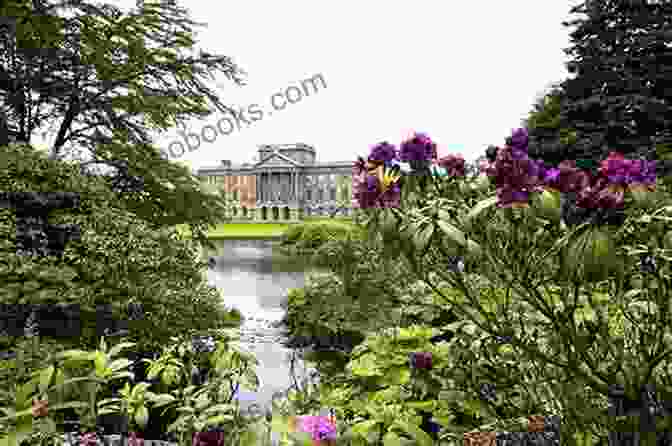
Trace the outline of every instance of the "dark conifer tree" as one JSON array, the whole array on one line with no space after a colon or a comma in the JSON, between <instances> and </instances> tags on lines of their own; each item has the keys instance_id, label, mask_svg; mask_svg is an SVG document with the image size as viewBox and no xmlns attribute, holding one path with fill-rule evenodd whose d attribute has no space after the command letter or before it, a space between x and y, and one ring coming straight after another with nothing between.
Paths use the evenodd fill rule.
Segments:
<instances>
[{"instance_id":1,"label":"dark conifer tree","mask_svg":"<svg viewBox=\"0 0 672 446\"><path fill-rule=\"evenodd\" d=\"M656 158L656 149L670 142L672 123L672 23L672 2L647 0L588 0L571 9L571 13L585 15L563 25L577 27L570 33L572 46L564 51L573 58L566 66L575 77L563 81L549 97L546 108L548 122L556 120L545 136L543 125L532 131L531 156L553 163L560 159L604 159L610 151L619 151L630 157ZM576 141L561 141L562 137L572 137L575 130ZM560 134L560 129L566 129L565 135Z\"/></svg>"}]
</instances>

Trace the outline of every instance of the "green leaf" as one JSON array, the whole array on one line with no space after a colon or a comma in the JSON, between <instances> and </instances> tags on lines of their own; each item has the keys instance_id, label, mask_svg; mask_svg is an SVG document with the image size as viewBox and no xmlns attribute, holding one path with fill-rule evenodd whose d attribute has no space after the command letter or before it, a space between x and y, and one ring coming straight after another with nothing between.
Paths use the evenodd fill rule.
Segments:
<instances>
[{"instance_id":1,"label":"green leaf","mask_svg":"<svg viewBox=\"0 0 672 446\"><path fill-rule=\"evenodd\" d=\"M73 401L69 401L69 402L62 403L54 405L49 405L49 410L50 412L68 408L85 408L89 407L89 404L84 402Z\"/></svg>"},{"instance_id":2,"label":"green leaf","mask_svg":"<svg viewBox=\"0 0 672 446\"><path fill-rule=\"evenodd\" d=\"M144 429L146 426L148 421L149 413L147 407L143 405L138 408L135 414L134 419L136 424L140 427Z\"/></svg>"},{"instance_id":3,"label":"green leaf","mask_svg":"<svg viewBox=\"0 0 672 446\"><path fill-rule=\"evenodd\" d=\"M437 402L435 401L418 401L414 402L408 402L404 405L407 407L415 409L429 412L433 412L436 408Z\"/></svg>"},{"instance_id":4,"label":"green leaf","mask_svg":"<svg viewBox=\"0 0 672 446\"><path fill-rule=\"evenodd\" d=\"M95 352L89 352L81 350L69 350L62 352L55 354L55 359L64 359L67 361L84 361L93 360L95 357Z\"/></svg>"},{"instance_id":5,"label":"green leaf","mask_svg":"<svg viewBox=\"0 0 672 446\"><path fill-rule=\"evenodd\" d=\"M374 427L379 423L379 421L373 420L365 420L367 421L360 422L356 424L352 427L353 434L357 435L363 438L366 438Z\"/></svg>"},{"instance_id":6,"label":"green leaf","mask_svg":"<svg viewBox=\"0 0 672 446\"><path fill-rule=\"evenodd\" d=\"M121 342L110 349L108 353L108 356L110 359L116 357L120 352L123 349L132 347L136 345L136 343L128 342Z\"/></svg>"},{"instance_id":7,"label":"green leaf","mask_svg":"<svg viewBox=\"0 0 672 446\"><path fill-rule=\"evenodd\" d=\"M231 421L235 418L234 417L233 415L228 415L223 414L208 418L207 417L206 423L209 425L215 425L223 423L227 421Z\"/></svg>"},{"instance_id":8,"label":"green leaf","mask_svg":"<svg viewBox=\"0 0 672 446\"><path fill-rule=\"evenodd\" d=\"M248 428L248 429L244 431L240 438L239 446L257 446L258 442L258 435L256 431L252 428Z\"/></svg>"},{"instance_id":9,"label":"green leaf","mask_svg":"<svg viewBox=\"0 0 672 446\"><path fill-rule=\"evenodd\" d=\"M434 231L434 226L430 224L427 224L422 231L416 233L413 238L415 247L418 253L423 254L429 242Z\"/></svg>"},{"instance_id":10,"label":"green leaf","mask_svg":"<svg viewBox=\"0 0 672 446\"><path fill-rule=\"evenodd\" d=\"M50 365L39 372L39 390L41 394L45 393L48 388L53 376L55 369L54 365Z\"/></svg>"},{"instance_id":11,"label":"green leaf","mask_svg":"<svg viewBox=\"0 0 672 446\"><path fill-rule=\"evenodd\" d=\"M23 409L32 405L32 398L36 390L36 384L34 381L30 381L22 385L18 386L15 399L16 405L17 410Z\"/></svg>"},{"instance_id":12,"label":"green leaf","mask_svg":"<svg viewBox=\"0 0 672 446\"><path fill-rule=\"evenodd\" d=\"M127 367L133 362L129 360L124 358L120 358L111 362L108 366L111 370L112 372L116 372L122 370L129 368Z\"/></svg>"},{"instance_id":13,"label":"green leaf","mask_svg":"<svg viewBox=\"0 0 672 446\"><path fill-rule=\"evenodd\" d=\"M498 197L494 196L483 200L476 204L467 214L463 219L464 226L466 231L470 231L474 221L477 219L484 210L495 205L497 202L497 198Z\"/></svg>"},{"instance_id":14,"label":"green leaf","mask_svg":"<svg viewBox=\"0 0 672 446\"><path fill-rule=\"evenodd\" d=\"M175 397L169 394L160 394L155 397L150 400L156 408L157 407L161 407L174 402L177 400Z\"/></svg>"},{"instance_id":15,"label":"green leaf","mask_svg":"<svg viewBox=\"0 0 672 446\"><path fill-rule=\"evenodd\" d=\"M392 431L388 431L383 438L383 445L386 446L402 446L401 438L395 433Z\"/></svg>"},{"instance_id":16,"label":"green leaf","mask_svg":"<svg viewBox=\"0 0 672 446\"><path fill-rule=\"evenodd\" d=\"M214 412L223 411L231 412L235 411L235 407L233 405L229 404L219 404L207 408L204 411L206 414Z\"/></svg>"},{"instance_id":17,"label":"green leaf","mask_svg":"<svg viewBox=\"0 0 672 446\"><path fill-rule=\"evenodd\" d=\"M464 247L467 243L466 239L463 233L457 228L451 224L447 222L441 220L437 220L437 223L444 233L450 240L459 245Z\"/></svg>"},{"instance_id":18,"label":"green leaf","mask_svg":"<svg viewBox=\"0 0 672 446\"><path fill-rule=\"evenodd\" d=\"M406 364L403 366L394 368L389 371L385 377L387 382L391 384L398 385L407 384L410 380L410 370Z\"/></svg>"},{"instance_id":19,"label":"green leaf","mask_svg":"<svg viewBox=\"0 0 672 446\"><path fill-rule=\"evenodd\" d=\"M397 426L412 437L418 442L419 446L432 446L433 443L431 437L425 432L417 426L411 423L409 423L403 420L396 420L393 425Z\"/></svg>"}]
</instances>

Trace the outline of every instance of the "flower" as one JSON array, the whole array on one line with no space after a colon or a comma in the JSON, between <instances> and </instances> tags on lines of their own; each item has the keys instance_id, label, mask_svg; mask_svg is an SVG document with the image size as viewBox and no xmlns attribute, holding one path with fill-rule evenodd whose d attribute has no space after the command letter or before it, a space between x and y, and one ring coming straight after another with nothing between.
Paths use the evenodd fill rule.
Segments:
<instances>
[{"instance_id":1,"label":"flower","mask_svg":"<svg viewBox=\"0 0 672 446\"><path fill-rule=\"evenodd\" d=\"M465 162L464 158L460 155L453 155L451 154L441 158L438 162L438 165L445 169L450 177L465 177Z\"/></svg>"},{"instance_id":2,"label":"flower","mask_svg":"<svg viewBox=\"0 0 672 446\"><path fill-rule=\"evenodd\" d=\"M382 142L372 147L370 154L368 158L369 161L376 161L380 162L387 163L397 158L397 151L395 146L386 142Z\"/></svg>"},{"instance_id":3,"label":"flower","mask_svg":"<svg viewBox=\"0 0 672 446\"><path fill-rule=\"evenodd\" d=\"M512 131L512 134L509 140L507 141L508 145L515 149L527 152L529 137L527 130L524 128L519 128Z\"/></svg>"},{"instance_id":4,"label":"flower","mask_svg":"<svg viewBox=\"0 0 672 446\"><path fill-rule=\"evenodd\" d=\"M415 352L410 354L410 364L411 368L416 369L423 369L428 370L432 368L432 356L431 352Z\"/></svg>"},{"instance_id":5,"label":"flower","mask_svg":"<svg viewBox=\"0 0 672 446\"><path fill-rule=\"evenodd\" d=\"M224 438L224 432L195 432L192 441L192 446L223 446Z\"/></svg>"},{"instance_id":6,"label":"flower","mask_svg":"<svg viewBox=\"0 0 672 446\"><path fill-rule=\"evenodd\" d=\"M96 446L97 444L97 434L94 432L87 432L80 437L79 441L79 445L82 446Z\"/></svg>"},{"instance_id":7,"label":"flower","mask_svg":"<svg viewBox=\"0 0 672 446\"><path fill-rule=\"evenodd\" d=\"M388 190L395 184L398 182L401 176L398 172L393 169L387 168L387 169L382 166L380 166L377 171L378 177L379 182L382 193L384 193Z\"/></svg>"},{"instance_id":8,"label":"flower","mask_svg":"<svg viewBox=\"0 0 672 446\"><path fill-rule=\"evenodd\" d=\"M416 161L429 161L436 158L436 144L426 135L422 133L415 133L413 137L403 142L400 149L400 160L409 162Z\"/></svg>"},{"instance_id":9,"label":"flower","mask_svg":"<svg viewBox=\"0 0 672 446\"><path fill-rule=\"evenodd\" d=\"M130 432L129 435L129 446L142 446L144 442L143 438L138 437L136 432Z\"/></svg>"},{"instance_id":10,"label":"flower","mask_svg":"<svg viewBox=\"0 0 672 446\"><path fill-rule=\"evenodd\" d=\"M398 167L401 173L405 174L410 173L412 169L411 168L410 164L407 162L402 162L396 159L392 160L388 163L389 168L390 167L394 167L392 168Z\"/></svg>"},{"instance_id":11,"label":"flower","mask_svg":"<svg viewBox=\"0 0 672 446\"><path fill-rule=\"evenodd\" d=\"M31 411L34 418L44 417L48 415L48 400L34 400Z\"/></svg>"},{"instance_id":12,"label":"flower","mask_svg":"<svg viewBox=\"0 0 672 446\"><path fill-rule=\"evenodd\" d=\"M294 422L294 430L299 430L302 432L309 433L314 441L335 440L336 438L336 426L327 416L298 416Z\"/></svg>"}]
</instances>

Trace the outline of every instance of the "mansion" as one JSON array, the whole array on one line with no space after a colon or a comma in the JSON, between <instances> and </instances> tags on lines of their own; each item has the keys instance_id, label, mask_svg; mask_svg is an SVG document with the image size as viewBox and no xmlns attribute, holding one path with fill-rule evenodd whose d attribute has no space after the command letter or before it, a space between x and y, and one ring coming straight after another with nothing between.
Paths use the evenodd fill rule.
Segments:
<instances>
[{"instance_id":1,"label":"mansion","mask_svg":"<svg viewBox=\"0 0 672 446\"><path fill-rule=\"evenodd\" d=\"M272 222L298 221L305 217L314 216L353 216L352 197L352 161L329 162L321 163L316 162L316 153L313 147L300 143L288 145L263 145L259 147L258 162L232 166L231 161L225 160L218 166L198 169L197 174L205 183L223 192L229 206L230 217L238 221Z\"/></svg>"}]
</instances>

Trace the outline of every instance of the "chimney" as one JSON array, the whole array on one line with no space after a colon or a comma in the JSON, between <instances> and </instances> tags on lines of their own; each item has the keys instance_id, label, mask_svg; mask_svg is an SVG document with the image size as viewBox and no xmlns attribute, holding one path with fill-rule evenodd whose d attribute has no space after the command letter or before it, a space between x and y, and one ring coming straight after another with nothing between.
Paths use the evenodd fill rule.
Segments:
<instances>
[{"instance_id":1,"label":"chimney","mask_svg":"<svg viewBox=\"0 0 672 446\"><path fill-rule=\"evenodd\" d=\"M222 160L221 162L224 167L229 168L231 167L231 160Z\"/></svg>"}]
</instances>

